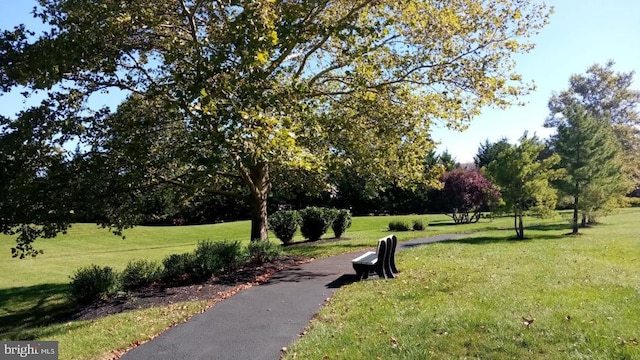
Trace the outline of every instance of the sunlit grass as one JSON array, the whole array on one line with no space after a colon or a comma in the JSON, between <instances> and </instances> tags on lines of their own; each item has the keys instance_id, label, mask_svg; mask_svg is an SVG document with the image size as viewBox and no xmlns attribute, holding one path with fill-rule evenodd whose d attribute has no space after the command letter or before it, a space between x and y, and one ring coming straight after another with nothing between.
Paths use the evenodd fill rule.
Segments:
<instances>
[{"instance_id":1,"label":"sunlit grass","mask_svg":"<svg viewBox=\"0 0 640 360\"><path fill-rule=\"evenodd\" d=\"M539 334L533 340L528 338L540 325L558 317L572 316L570 323L579 323L595 313L614 314L619 310L618 298L626 298L628 306L637 306L638 287L630 291L622 280L637 283L638 254L626 249L637 231L639 209L627 210L605 220L605 224L585 231L586 235L578 237L563 237L568 230L567 221L561 218L546 220L531 218L526 219L528 241L512 242L511 218L483 219L477 224L450 226L451 220L443 215L423 215L356 217L342 240L333 241L329 233L323 238L329 241L285 247L285 252L306 256L321 257L374 247L377 239L388 234L388 222L399 220L412 224L413 220L422 220L426 230L396 233L401 241L447 233L472 233L466 240L432 245L398 254L398 261L403 272L398 280L389 282L369 281L350 286L338 292L332 306L324 311L314 329L296 348L300 358L315 358L315 352L308 353L307 347L316 347L313 338L344 350L329 353L342 355L330 357L347 358L345 354L371 353L371 342L382 340L394 352L387 353L377 348L381 355L410 358L449 358L445 355L432 355L450 347L472 348L468 353L484 358L500 357L491 352L491 346L517 349L507 353L522 355L513 336L535 343L548 341ZM60 341L61 359L98 358L112 351L124 349L134 342L148 339L173 323L182 321L205 307L203 301L177 304L172 307L133 311L92 321L58 322L70 311L65 294L70 275L78 268L93 263L122 270L129 260L145 258L159 260L169 254L192 251L200 240L237 240L247 244L250 225L247 221L212 225L171 227L138 227L127 231L123 240L92 224L76 224L67 235L35 243L46 252L36 259L10 259L11 238L0 236L0 272L0 339L35 339ZM573 336L605 341L596 335L613 325L621 326L619 333L622 355L640 335L624 329L634 317L606 316L603 322L594 316L593 334L575 330ZM373 324L375 330L370 334L356 329L369 326L374 314L390 312L395 315ZM454 338L451 343L436 340L454 334L469 334L469 345ZM536 322L528 329L520 329L520 316L533 316ZM580 275L598 285L586 288L572 278ZM613 283L604 297L601 283L604 278ZM517 298L503 298L501 292L522 292ZM484 330L497 340L484 345ZM448 356L464 357L467 352L458 349ZM519 284L528 282L531 290L521 291ZM571 333L556 326L549 331ZM359 311L373 315L358 318ZM585 264L591 265L597 272L589 272ZM613 265L605 253L617 259ZM557 344L566 344L567 338L560 338ZM585 303L594 309L581 310ZM331 323L322 325L328 315ZM304 240L297 234L295 242ZM349 346L361 346L360 351Z\"/></svg>"},{"instance_id":2,"label":"sunlit grass","mask_svg":"<svg viewBox=\"0 0 640 360\"><path fill-rule=\"evenodd\" d=\"M640 243L637 237L638 211L626 211L603 220L605 224L585 230L582 236L565 236L568 230L549 226L527 232L531 240L519 241L508 240L513 235L506 231L491 231L470 235L464 239L429 245L398 253L397 262L402 272L398 279L390 281L373 280L350 285L340 290L312 323L310 329L301 340L289 349L287 359L362 359L374 354L377 358L412 359L442 359L465 358L500 359L635 359L640 358L640 272ZM534 322L527 327L523 318Z\"/></svg>"}]
</instances>

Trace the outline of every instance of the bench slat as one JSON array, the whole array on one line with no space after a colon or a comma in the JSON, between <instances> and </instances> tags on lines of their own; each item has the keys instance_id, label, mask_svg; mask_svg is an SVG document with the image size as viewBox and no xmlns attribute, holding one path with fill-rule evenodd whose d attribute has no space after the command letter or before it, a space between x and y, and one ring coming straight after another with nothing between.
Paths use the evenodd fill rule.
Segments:
<instances>
[{"instance_id":1,"label":"bench slat","mask_svg":"<svg viewBox=\"0 0 640 360\"><path fill-rule=\"evenodd\" d=\"M367 264L372 265L376 263L378 257L376 253L374 252L368 252L352 260L352 263L361 264Z\"/></svg>"}]
</instances>

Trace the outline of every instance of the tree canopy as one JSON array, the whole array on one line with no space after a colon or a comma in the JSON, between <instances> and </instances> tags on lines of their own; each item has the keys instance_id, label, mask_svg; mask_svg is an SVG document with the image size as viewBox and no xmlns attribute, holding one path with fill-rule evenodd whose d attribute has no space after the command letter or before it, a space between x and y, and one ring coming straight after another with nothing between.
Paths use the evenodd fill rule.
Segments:
<instances>
[{"instance_id":1,"label":"tree canopy","mask_svg":"<svg viewBox=\"0 0 640 360\"><path fill-rule=\"evenodd\" d=\"M0 35L0 72L4 92L19 87L45 90L49 95L41 105L47 113L31 125L52 129L46 144L50 151L62 151L67 134L80 140L91 156L102 160L112 179L129 191L140 194L155 186L177 186L185 191L184 200L207 193L241 196L253 209L251 239L267 239L267 202L274 173L296 168L319 172L348 166L357 173L374 174L373 179L434 181L437 173L422 179L424 153L434 147L428 136L431 124L436 120L460 129L486 105L507 106L531 89L514 70L511 55L528 51L533 45L526 39L547 23L546 5L523 0L476 1L269 0L204 1L200 0L42 0L34 12L50 29L38 35L21 25ZM95 105L100 100L99 93L116 89L127 97L116 111ZM109 212L108 222L119 228L128 225L126 211L136 208L122 203ZM4 228L14 228L22 222L7 222Z\"/></svg>"},{"instance_id":2,"label":"tree canopy","mask_svg":"<svg viewBox=\"0 0 640 360\"><path fill-rule=\"evenodd\" d=\"M632 89L634 72L616 72L614 68L615 62L610 60L603 65L595 64L588 68L585 74L573 74L569 80L569 88L553 95L549 101L550 114L546 121L545 125L549 127L556 127L565 120L564 111L571 106L578 105L582 106L597 119L608 122L613 130L624 154L624 172L635 179L636 187L640 186L640 91Z\"/></svg>"},{"instance_id":3,"label":"tree canopy","mask_svg":"<svg viewBox=\"0 0 640 360\"><path fill-rule=\"evenodd\" d=\"M505 208L514 215L514 227L517 239L524 239L523 215L529 211L543 215L555 209L557 197L556 191L550 183L560 177L562 171L553 168L561 160L557 154L544 158L540 158L546 146L535 136L529 138L526 133L520 138L518 145L510 145L506 143L507 147L502 149L485 168L488 176L499 189Z\"/></svg>"}]
</instances>

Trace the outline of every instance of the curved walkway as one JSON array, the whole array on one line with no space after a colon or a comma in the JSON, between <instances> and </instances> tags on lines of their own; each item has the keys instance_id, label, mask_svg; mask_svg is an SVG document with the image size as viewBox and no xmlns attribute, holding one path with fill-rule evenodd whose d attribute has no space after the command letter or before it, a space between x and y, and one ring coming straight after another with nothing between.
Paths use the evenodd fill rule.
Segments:
<instances>
[{"instance_id":1,"label":"curved walkway","mask_svg":"<svg viewBox=\"0 0 640 360\"><path fill-rule=\"evenodd\" d=\"M168 330L154 339L126 353L121 359L128 360L153 360L157 359L170 360L198 359L233 360L278 360L281 355L281 349L293 343L308 325L313 317L338 288L353 281L355 277L350 260L355 257L355 252L317 260L279 272L264 284L246 289L228 299L223 301L201 314L193 316L189 321ZM413 240L397 244L399 250L435 242L453 239L463 236L463 234L451 234Z\"/></svg>"}]
</instances>

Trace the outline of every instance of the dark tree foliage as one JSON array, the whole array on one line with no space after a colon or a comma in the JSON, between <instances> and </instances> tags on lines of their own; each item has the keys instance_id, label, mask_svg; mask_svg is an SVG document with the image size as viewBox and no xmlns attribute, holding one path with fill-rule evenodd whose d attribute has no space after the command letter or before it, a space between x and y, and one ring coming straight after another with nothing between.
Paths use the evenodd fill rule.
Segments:
<instances>
[{"instance_id":1,"label":"dark tree foliage","mask_svg":"<svg viewBox=\"0 0 640 360\"><path fill-rule=\"evenodd\" d=\"M500 193L488 179L479 171L459 168L447 173L442 177L443 188L440 194L445 211L451 216L456 224L477 222L480 218L480 214L483 208L487 208L491 203L496 201L500 198Z\"/></svg>"},{"instance_id":2,"label":"dark tree foliage","mask_svg":"<svg viewBox=\"0 0 640 360\"><path fill-rule=\"evenodd\" d=\"M487 138L485 142L480 144L476 155L474 158L474 163L476 168L480 169L486 166L498 157L498 155L502 153L511 147L507 139L504 137L492 144Z\"/></svg>"}]
</instances>

